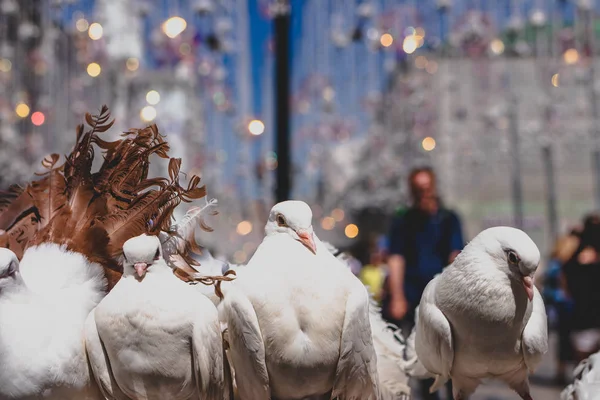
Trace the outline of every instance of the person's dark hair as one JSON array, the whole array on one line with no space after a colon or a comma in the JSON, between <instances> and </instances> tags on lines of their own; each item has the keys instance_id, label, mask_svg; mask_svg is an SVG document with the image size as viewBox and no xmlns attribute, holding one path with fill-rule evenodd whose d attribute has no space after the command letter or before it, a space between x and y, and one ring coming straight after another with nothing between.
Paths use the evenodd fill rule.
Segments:
<instances>
[{"instance_id":1,"label":"person's dark hair","mask_svg":"<svg viewBox=\"0 0 600 400\"><path fill-rule=\"evenodd\" d=\"M584 222L584 226L580 236L581 238L581 247L592 246L596 251L600 251L600 215L596 214L590 214L585 217Z\"/></svg>"}]
</instances>

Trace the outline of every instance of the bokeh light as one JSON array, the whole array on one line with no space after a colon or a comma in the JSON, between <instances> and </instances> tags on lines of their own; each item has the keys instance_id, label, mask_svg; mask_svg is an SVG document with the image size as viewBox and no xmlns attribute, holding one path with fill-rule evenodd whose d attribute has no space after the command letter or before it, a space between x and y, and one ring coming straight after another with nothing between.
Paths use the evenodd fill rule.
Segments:
<instances>
[{"instance_id":1,"label":"bokeh light","mask_svg":"<svg viewBox=\"0 0 600 400\"><path fill-rule=\"evenodd\" d=\"M234 263L239 264L245 263L247 260L247 256L246 252L242 250L239 250L234 253L233 258Z\"/></svg>"},{"instance_id":2,"label":"bokeh light","mask_svg":"<svg viewBox=\"0 0 600 400\"><path fill-rule=\"evenodd\" d=\"M146 95L146 101L151 105L155 105L159 103L160 101L160 93L155 90L150 90Z\"/></svg>"},{"instance_id":3,"label":"bokeh light","mask_svg":"<svg viewBox=\"0 0 600 400\"><path fill-rule=\"evenodd\" d=\"M384 47L388 47L392 45L393 43L393 37L392 35L388 33L385 33L381 36L380 41L381 45Z\"/></svg>"},{"instance_id":4,"label":"bokeh light","mask_svg":"<svg viewBox=\"0 0 600 400\"><path fill-rule=\"evenodd\" d=\"M38 111L36 112L35 112L31 115L31 119L32 123L36 126L41 126L45 121L45 116L42 112Z\"/></svg>"},{"instance_id":5,"label":"bokeh light","mask_svg":"<svg viewBox=\"0 0 600 400\"><path fill-rule=\"evenodd\" d=\"M265 127L264 123L262 121L258 120L254 120L250 121L248 125L248 129L251 134L255 136L262 135L260 134L264 133Z\"/></svg>"},{"instance_id":6,"label":"bokeh light","mask_svg":"<svg viewBox=\"0 0 600 400\"><path fill-rule=\"evenodd\" d=\"M152 106L147 106L143 107L140 113L140 116L143 121L148 122L152 121L156 118L157 114L157 113L156 109Z\"/></svg>"},{"instance_id":7,"label":"bokeh light","mask_svg":"<svg viewBox=\"0 0 600 400\"><path fill-rule=\"evenodd\" d=\"M99 64L94 62L87 65L87 72L89 76L93 77L97 77L101 72L101 68Z\"/></svg>"},{"instance_id":8,"label":"bokeh light","mask_svg":"<svg viewBox=\"0 0 600 400\"><path fill-rule=\"evenodd\" d=\"M345 231L344 232L347 237L351 239L356 238L354 237L358 236L359 230L356 224L349 224L345 227Z\"/></svg>"},{"instance_id":9,"label":"bokeh light","mask_svg":"<svg viewBox=\"0 0 600 400\"><path fill-rule=\"evenodd\" d=\"M422 142L422 146L425 151L432 151L436 146L436 142L434 138L430 137L425 137Z\"/></svg>"},{"instance_id":10,"label":"bokeh light","mask_svg":"<svg viewBox=\"0 0 600 400\"><path fill-rule=\"evenodd\" d=\"M566 50L563 56L565 63L569 64L570 65L577 63L579 59L579 54L577 50L573 48Z\"/></svg>"},{"instance_id":11,"label":"bokeh light","mask_svg":"<svg viewBox=\"0 0 600 400\"><path fill-rule=\"evenodd\" d=\"M30 112L30 108L27 104L23 103L18 103L15 109L16 114L20 117L23 118L24 118L28 116Z\"/></svg>"},{"instance_id":12,"label":"bokeh light","mask_svg":"<svg viewBox=\"0 0 600 400\"><path fill-rule=\"evenodd\" d=\"M415 67L419 69L423 69L427 67L428 62L427 58L425 56L419 55L421 56L417 56L415 60Z\"/></svg>"},{"instance_id":13,"label":"bokeh light","mask_svg":"<svg viewBox=\"0 0 600 400\"><path fill-rule=\"evenodd\" d=\"M168 19L163 23L162 28L164 33L170 38L175 38L185 30L187 26L187 22L181 17L176 16Z\"/></svg>"},{"instance_id":14,"label":"bokeh light","mask_svg":"<svg viewBox=\"0 0 600 400\"><path fill-rule=\"evenodd\" d=\"M0 71L5 72L10 72L12 68L12 63L10 60L3 58L1 58L0 61Z\"/></svg>"},{"instance_id":15,"label":"bokeh light","mask_svg":"<svg viewBox=\"0 0 600 400\"><path fill-rule=\"evenodd\" d=\"M559 85L559 75L560 74L556 73L552 76L551 81L551 82L554 87L558 87Z\"/></svg>"},{"instance_id":16,"label":"bokeh light","mask_svg":"<svg viewBox=\"0 0 600 400\"><path fill-rule=\"evenodd\" d=\"M438 63L434 61L428 61L426 68L426 71L430 74L434 74L437 72L438 68Z\"/></svg>"},{"instance_id":17,"label":"bokeh light","mask_svg":"<svg viewBox=\"0 0 600 400\"><path fill-rule=\"evenodd\" d=\"M88 29L88 33L89 37L93 40L98 40L102 38L103 34L103 27L98 23L92 23L89 27Z\"/></svg>"},{"instance_id":18,"label":"bokeh light","mask_svg":"<svg viewBox=\"0 0 600 400\"><path fill-rule=\"evenodd\" d=\"M490 49L495 55L499 55L503 53L505 49L504 43L499 39L495 39L491 41L490 45Z\"/></svg>"},{"instance_id":19,"label":"bokeh light","mask_svg":"<svg viewBox=\"0 0 600 400\"><path fill-rule=\"evenodd\" d=\"M238 224L236 230L239 235L244 236L249 235L252 231L252 223L249 221L244 220L239 223Z\"/></svg>"},{"instance_id":20,"label":"bokeh light","mask_svg":"<svg viewBox=\"0 0 600 400\"><path fill-rule=\"evenodd\" d=\"M81 18L76 21L76 29L80 32L86 32L89 28L89 23L85 18Z\"/></svg>"},{"instance_id":21,"label":"bokeh light","mask_svg":"<svg viewBox=\"0 0 600 400\"><path fill-rule=\"evenodd\" d=\"M411 54L416 50L418 46L418 42L416 37L413 35L412 35L405 37L405 38L403 42L403 49L407 54Z\"/></svg>"},{"instance_id":22,"label":"bokeh light","mask_svg":"<svg viewBox=\"0 0 600 400\"><path fill-rule=\"evenodd\" d=\"M332 230L335 226L335 219L332 217L327 217L323 218L321 225L324 230Z\"/></svg>"},{"instance_id":23,"label":"bokeh light","mask_svg":"<svg viewBox=\"0 0 600 400\"><path fill-rule=\"evenodd\" d=\"M337 223L343 220L345 216L344 210L337 208L332 211L331 215Z\"/></svg>"},{"instance_id":24,"label":"bokeh light","mask_svg":"<svg viewBox=\"0 0 600 400\"><path fill-rule=\"evenodd\" d=\"M133 57L129 58L128 58L126 62L126 66L129 71L136 71L139 67L139 61L137 58Z\"/></svg>"}]
</instances>

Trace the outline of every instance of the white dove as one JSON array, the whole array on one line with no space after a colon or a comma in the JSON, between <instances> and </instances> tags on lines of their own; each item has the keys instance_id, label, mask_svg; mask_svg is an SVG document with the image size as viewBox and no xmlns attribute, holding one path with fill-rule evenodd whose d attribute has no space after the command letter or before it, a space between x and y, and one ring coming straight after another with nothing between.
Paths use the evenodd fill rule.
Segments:
<instances>
[{"instance_id":1,"label":"white dove","mask_svg":"<svg viewBox=\"0 0 600 400\"><path fill-rule=\"evenodd\" d=\"M222 337L216 307L193 287L178 279L162 257L161 243L156 236L141 235L128 240L123 246L124 262L123 276L112 290L89 315L85 328L86 349L88 353L94 377L108 399L191 399L224 400L225 392Z\"/></svg>"},{"instance_id":2,"label":"white dove","mask_svg":"<svg viewBox=\"0 0 600 400\"><path fill-rule=\"evenodd\" d=\"M369 295L362 283L341 263L334 257L314 234L312 226L312 212L306 203L298 201L286 201L273 206L265 228L266 236L247 265L237 270L238 275L235 281L223 283L224 300L219 306L222 319L228 326L231 357L236 374L237 387L241 400L263 400L274 399L285 400L311 398L325 399L329 398L370 400L379 399L376 358L369 323Z\"/></svg>"},{"instance_id":3,"label":"white dove","mask_svg":"<svg viewBox=\"0 0 600 400\"><path fill-rule=\"evenodd\" d=\"M369 319L372 335L374 347L377 357L377 367L381 396L381 400L398 400L410 397L410 388L408 385L408 379L416 364L420 364L415 359L407 358L405 353L407 352L407 344L400 332L400 328L393 324L383 320L380 307L370 293ZM327 242L322 242L331 253L351 271L350 262L351 256L346 253L341 251L331 244Z\"/></svg>"},{"instance_id":4,"label":"white dove","mask_svg":"<svg viewBox=\"0 0 600 400\"><path fill-rule=\"evenodd\" d=\"M30 288L23 279L17 257L10 249L0 248L0 343L5 343L0 348L0 400L42 398L52 400L76 399L81 400L102 398L97 386L89 384L89 375L81 338L85 316L100 298L105 282L100 268L86 261L80 254L67 252L52 243L38 246L26 252L21 264L31 269L22 273L33 284ZM60 255L63 264L57 265L52 263L44 265L45 261L57 259ZM32 265L40 265L46 268L35 271L31 270ZM69 278L57 273L59 269L65 271ZM47 288L43 290L42 280L46 282Z\"/></svg>"},{"instance_id":5,"label":"white dove","mask_svg":"<svg viewBox=\"0 0 600 400\"><path fill-rule=\"evenodd\" d=\"M562 391L560 399L563 400L600 400L600 352L592 355L580 363L573 372L575 379L573 383L569 385Z\"/></svg>"},{"instance_id":6,"label":"white dove","mask_svg":"<svg viewBox=\"0 0 600 400\"><path fill-rule=\"evenodd\" d=\"M507 227L494 227L483 231L470 242L449 267L427 285L420 302L416 334L416 351L419 359L428 370L437 376L431 390L436 390L451 377L453 385L453 395L456 400L463 399L473 393L484 378L494 378L504 381L525 400L532 400L527 376L535 370L547 348L547 328L545 308L541 296L533 284L533 276L540 260L540 252L529 236L520 230Z\"/></svg>"}]
</instances>

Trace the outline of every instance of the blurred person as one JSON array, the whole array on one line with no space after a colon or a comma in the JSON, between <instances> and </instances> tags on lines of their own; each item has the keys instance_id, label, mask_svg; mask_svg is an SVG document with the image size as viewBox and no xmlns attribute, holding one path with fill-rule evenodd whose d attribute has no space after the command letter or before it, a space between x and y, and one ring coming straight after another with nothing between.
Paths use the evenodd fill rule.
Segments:
<instances>
[{"instance_id":1,"label":"blurred person","mask_svg":"<svg viewBox=\"0 0 600 400\"><path fill-rule=\"evenodd\" d=\"M375 243L371 246L369 263L363 267L360 272L359 277L363 284L366 285L376 301L380 303L383 292L383 286L386 275L385 258L384 250Z\"/></svg>"},{"instance_id":2,"label":"blurred person","mask_svg":"<svg viewBox=\"0 0 600 400\"><path fill-rule=\"evenodd\" d=\"M382 307L383 317L387 320L400 326L405 336L409 335L415 323L415 310L419 303L424 289L431 279L453 261L462 249L464 245L461 223L456 213L444 207L437 193L435 172L430 168L418 168L411 172L408 179L412 200L412 206L396 217L392 223L389 235L388 276ZM419 382L422 395L426 399L440 399L437 393L429 394L429 388L433 382L433 379ZM451 382L447 386L449 399L452 397Z\"/></svg>"},{"instance_id":3,"label":"blurred person","mask_svg":"<svg viewBox=\"0 0 600 400\"><path fill-rule=\"evenodd\" d=\"M571 342L574 350L575 359L578 363L600 349L600 297L600 216L593 214L586 218L577 251L565 265L563 269L565 281L565 287L567 294L573 301Z\"/></svg>"},{"instance_id":4,"label":"blurred person","mask_svg":"<svg viewBox=\"0 0 600 400\"><path fill-rule=\"evenodd\" d=\"M555 379L556 383L562 386L566 383L566 379L565 375L567 363L572 360L573 352L570 338L572 322L571 322L573 303L567 293L563 271L563 267L574 255L580 243L579 238L580 233L578 229L573 229L570 233L559 238L555 242L544 278L543 295L548 311L553 310L556 317L556 324L558 339L557 366Z\"/></svg>"}]
</instances>

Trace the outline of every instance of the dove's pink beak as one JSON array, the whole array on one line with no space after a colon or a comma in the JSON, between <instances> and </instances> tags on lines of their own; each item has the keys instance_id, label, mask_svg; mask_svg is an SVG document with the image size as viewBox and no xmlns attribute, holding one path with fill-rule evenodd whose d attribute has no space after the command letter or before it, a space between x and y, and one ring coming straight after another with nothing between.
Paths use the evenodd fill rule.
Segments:
<instances>
[{"instance_id":1,"label":"dove's pink beak","mask_svg":"<svg viewBox=\"0 0 600 400\"><path fill-rule=\"evenodd\" d=\"M145 274L148 267L148 264L143 262L139 262L134 264L134 269L135 269L137 274L140 278L144 277Z\"/></svg>"},{"instance_id":2,"label":"dove's pink beak","mask_svg":"<svg viewBox=\"0 0 600 400\"><path fill-rule=\"evenodd\" d=\"M532 277L528 276L524 276L523 279L523 284L528 297L530 301L532 301L534 292L533 291L533 281Z\"/></svg>"},{"instance_id":3,"label":"dove's pink beak","mask_svg":"<svg viewBox=\"0 0 600 400\"><path fill-rule=\"evenodd\" d=\"M314 254L316 254L316 247L314 239L314 235L313 232L310 232L306 230L299 230L296 232L299 238L299 241L307 247Z\"/></svg>"}]
</instances>

